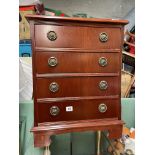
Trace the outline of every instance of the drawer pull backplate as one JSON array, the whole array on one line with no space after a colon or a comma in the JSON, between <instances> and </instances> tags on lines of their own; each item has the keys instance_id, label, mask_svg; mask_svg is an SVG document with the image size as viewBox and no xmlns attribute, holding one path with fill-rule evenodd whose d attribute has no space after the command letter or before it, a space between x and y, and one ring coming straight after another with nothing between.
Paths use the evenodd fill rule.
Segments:
<instances>
[{"instance_id":1,"label":"drawer pull backplate","mask_svg":"<svg viewBox=\"0 0 155 155\"><path fill-rule=\"evenodd\" d=\"M53 116L55 116L59 114L60 110L57 106L52 106L50 109L50 114Z\"/></svg>"},{"instance_id":2,"label":"drawer pull backplate","mask_svg":"<svg viewBox=\"0 0 155 155\"><path fill-rule=\"evenodd\" d=\"M103 103L99 104L99 107L98 108L101 113L103 113L107 111L107 106Z\"/></svg>"},{"instance_id":3,"label":"drawer pull backplate","mask_svg":"<svg viewBox=\"0 0 155 155\"><path fill-rule=\"evenodd\" d=\"M108 37L107 33L103 32L101 34L100 32L99 38L101 42L107 42L108 41Z\"/></svg>"},{"instance_id":4,"label":"drawer pull backplate","mask_svg":"<svg viewBox=\"0 0 155 155\"><path fill-rule=\"evenodd\" d=\"M57 34L53 31L49 31L47 34L47 38L51 41L55 41L57 38Z\"/></svg>"},{"instance_id":5,"label":"drawer pull backplate","mask_svg":"<svg viewBox=\"0 0 155 155\"><path fill-rule=\"evenodd\" d=\"M107 65L107 59L104 57L100 57L99 60L99 65L103 67Z\"/></svg>"},{"instance_id":6,"label":"drawer pull backplate","mask_svg":"<svg viewBox=\"0 0 155 155\"><path fill-rule=\"evenodd\" d=\"M108 87L108 85L106 81L100 81L99 86L100 90L106 90Z\"/></svg>"},{"instance_id":7,"label":"drawer pull backplate","mask_svg":"<svg viewBox=\"0 0 155 155\"><path fill-rule=\"evenodd\" d=\"M56 66L58 63L57 59L54 57L50 57L48 60L48 65L52 67Z\"/></svg>"},{"instance_id":8,"label":"drawer pull backplate","mask_svg":"<svg viewBox=\"0 0 155 155\"><path fill-rule=\"evenodd\" d=\"M52 82L49 86L49 90L52 92L57 92L59 90L59 86L56 82Z\"/></svg>"}]
</instances>

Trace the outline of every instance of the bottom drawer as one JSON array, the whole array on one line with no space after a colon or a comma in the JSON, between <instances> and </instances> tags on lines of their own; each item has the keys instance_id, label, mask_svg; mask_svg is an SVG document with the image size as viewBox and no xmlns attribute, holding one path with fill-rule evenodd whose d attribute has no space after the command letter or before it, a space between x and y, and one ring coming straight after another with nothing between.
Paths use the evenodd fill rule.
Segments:
<instances>
[{"instance_id":1,"label":"bottom drawer","mask_svg":"<svg viewBox=\"0 0 155 155\"><path fill-rule=\"evenodd\" d=\"M118 99L88 99L90 100L83 99L85 100L72 101L68 101L45 103L37 103L38 105L38 123L49 122L62 121L77 120L96 119L108 118L119 117L120 108L120 104Z\"/></svg>"}]
</instances>

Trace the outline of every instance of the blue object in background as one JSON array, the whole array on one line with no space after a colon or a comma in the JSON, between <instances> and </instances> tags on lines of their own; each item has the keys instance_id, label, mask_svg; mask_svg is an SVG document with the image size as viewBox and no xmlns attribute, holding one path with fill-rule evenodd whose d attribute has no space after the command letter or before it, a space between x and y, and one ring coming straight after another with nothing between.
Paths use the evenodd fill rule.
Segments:
<instances>
[{"instance_id":1,"label":"blue object in background","mask_svg":"<svg viewBox=\"0 0 155 155\"><path fill-rule=\"evenodd\" d=\"M19 45L19 57L31 57L32 55L31 42L30 40L20 40Z\"/></svg>"}]
</instances>

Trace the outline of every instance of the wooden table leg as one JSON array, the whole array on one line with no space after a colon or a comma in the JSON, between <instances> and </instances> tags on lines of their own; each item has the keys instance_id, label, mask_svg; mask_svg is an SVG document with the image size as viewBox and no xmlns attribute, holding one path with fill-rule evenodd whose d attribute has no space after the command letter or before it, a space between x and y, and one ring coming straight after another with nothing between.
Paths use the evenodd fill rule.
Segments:
<instances>
[{"instance_id":1,"label":"wooden table leg","mask_svg":"<svg viewBox=\"0 0 155 155\"><path fill-rule=\"evenodd\" d=\"M44 155L50 155L50 151L49 146L46 146L44 151Z\"/></svg>"},{"instance_id":2,"label":"wooden table leg","mask_svg":"<svg viewBox=\"0 0 155 155\"><path fill-rule=\"evenodd\" d=\"M101 155L101 131L97 131L97 148L96 153L97 155Z\"/></svg>"}]
</instances>

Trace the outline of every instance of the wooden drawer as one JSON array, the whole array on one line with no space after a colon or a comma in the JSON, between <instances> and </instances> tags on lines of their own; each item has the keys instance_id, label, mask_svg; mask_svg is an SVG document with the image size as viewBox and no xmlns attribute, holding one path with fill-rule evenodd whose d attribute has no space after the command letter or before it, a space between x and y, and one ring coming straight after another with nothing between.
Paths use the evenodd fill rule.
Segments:
<instances>
[{"instance_id":1,"label":"wooden drawer","mask_svg":"<svg viewBox=\"0 0 155 155\"><path fill-rule=\"evenodd\" d=\"M118 77L62 77L58 77L56 78L39 78L37 79L36 92L37 98L44 98L63 97L67 97L86 96L93 96L114 95L118 95L118 92L120 92L120 81ZM102 87L102 91L99 86L99 85L101 81L103 81L101 85ZM104 81L108 82L107 83L107 87L106 88L106 84ZM104 90L103 88L104 86ZM51 91L50 89L51 87Z\"/></svg>"},{"instance_id":2,"label":"wooden drawer","mask_svg":"<svg viewBox=\"0 0 155 155\"><path fill-rule=\"evenodd\" d=\"M64 52L36 52L36 62L35 60L36 72L39 73L96 73L118 73L120 70L120 54L118 53L84 53Z\"/></svg>"},{"instance_id":3,"label":"wooden drawer","mask_svg":"<svg viewBox=\"0 0 155 155\"><path fill-rule=\"evenodd\" d=\"M57 102L47 103L38 103L38 111L39 123L46 122L62 121L77 120L96 119L112 118L117 117L118 117L119 111L119 103L117 99L96 99L98 100L90 99L92 100L88 100L70 101ZM100 108L101 112L99 110Z\"/></svg>"},{"instance_id":4,"label":"wooden drawer","mask_svg":"<svg viewBox=\"0 0 155 155\"><path fill-rule=\"evenodd\" d=\"M121 47L121 32L120 28L114 27L108 28L110 27L90 27L70 26L66 26L46 25L35 25L35 45L36 47L49 48L76 48L95 49L104 49L102 48L109 49L120 49ZM108 37L108 40L105 42L101 42L99 38L101 33L106 33ZM47 36L50 31L51 31L53 37L49 37L53 39L53 41L49 40Z\"/></svg>"}]
</instances>

